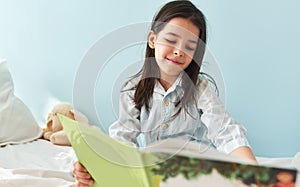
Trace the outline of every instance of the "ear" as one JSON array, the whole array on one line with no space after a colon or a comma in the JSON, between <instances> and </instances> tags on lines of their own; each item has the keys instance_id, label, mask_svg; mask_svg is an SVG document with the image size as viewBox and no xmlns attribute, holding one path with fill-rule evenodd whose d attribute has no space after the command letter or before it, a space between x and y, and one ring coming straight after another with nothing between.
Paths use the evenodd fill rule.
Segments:
<instances>
[{"instance_id":1,"label":"ear","mask_svg":"<svg viewBox=\"0 0 300 187\"><path fill-rule=\"evenodd\" d=\"M76 110L73 109L69 111L73 114L74 118L74 120L75 120L79 122L86 123L87 124L89 122L87 117L83 114L80 112Z\"/></svg>"},{"instance_id":2,"label":"ear","mask_svg":"<svg viewBox=\"0 0 300 187\"><path fill-rule=\"evenodd\" d=\"M157 37L155 33L152 31L151 30L148 34L148 44L151 49L154 49L155 48L155 44L156 38Z\"/></svg>"},{"instance_id":3,"label":"ear","mask_svg":"<svg viewBox=\"0 0 300 187\"><path fill-rule=\"evenodd\" d=\"M75 113L74 109L70 109L72 110L68 111L70 116L73 118L71 119L75 119Z\"/></svg>"},{"instance_id":4,"label":"ear","mask_svg":"<svg viewBox=\"0 0 300 187\"><path fill-rule=\"evenodd\" d=\"M47 118L46 125L48 130L52 130L52 113L49 113Z\"/></svg>"}]
</instances>

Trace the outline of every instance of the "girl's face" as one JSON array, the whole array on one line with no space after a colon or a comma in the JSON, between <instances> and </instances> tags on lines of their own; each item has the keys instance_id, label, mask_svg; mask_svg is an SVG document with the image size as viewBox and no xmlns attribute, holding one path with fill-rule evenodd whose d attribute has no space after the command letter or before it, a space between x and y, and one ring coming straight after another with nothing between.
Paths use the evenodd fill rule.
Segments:
<instances>
[{"instance_id":1,"label":"girl's face","mask_svg":"<svg viewBox=\"0 0 300 187\"><path fill-rule=\"evenodd\" d=\"M184 18L173 18L168 22L160 32L156 33L150 32L148 37L149 41L149 46L155 50L155 58L160 70L161 79L167 80L171 80L175 81L181 71L188 67L192 60L196 49L197 48L198 38L200 31L193 23L188 20Z\"/></svg>"}]
</instances>

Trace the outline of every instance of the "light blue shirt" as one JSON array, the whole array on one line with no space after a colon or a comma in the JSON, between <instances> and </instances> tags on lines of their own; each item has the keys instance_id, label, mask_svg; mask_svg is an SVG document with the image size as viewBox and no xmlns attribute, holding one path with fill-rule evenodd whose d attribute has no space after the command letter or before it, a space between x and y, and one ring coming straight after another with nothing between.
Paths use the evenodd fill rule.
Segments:
<instances>
[{"instance_id":1,"label":"light blue shirt","mask_svg":"<svg viewBox=\"0 0 300 187\"><path fill-rule=\"evenodd\" d=\"M180 106L175 107L176 102L183 96L183 90L181 86L181 80L182 76L179 76L173 85L166 91L158 81L155 85L153 95L149 105L149 112L144 105L139 111L135 106L133 99L135 90L128 90L132 88L137 84L140 78L135 78L127 82L123 90L127 90L122 92L120 96L119 117L117 121L110 126L109 130L110 136L126 143L132 144L136 146L143 147L160 140L169 138L173 138L201 142L213 146L221 152L228 153L241 146L249 146L245 133L246 131L244 127L240 125L237 121L230 117L224 106L205 78L200 77L196 89L196 93L197 103L193 102L187 106L188 113L184 109L173 119L172 117L178 110ZM136 141L139 136L140 142Z\"/></svg>"}]
</instances>

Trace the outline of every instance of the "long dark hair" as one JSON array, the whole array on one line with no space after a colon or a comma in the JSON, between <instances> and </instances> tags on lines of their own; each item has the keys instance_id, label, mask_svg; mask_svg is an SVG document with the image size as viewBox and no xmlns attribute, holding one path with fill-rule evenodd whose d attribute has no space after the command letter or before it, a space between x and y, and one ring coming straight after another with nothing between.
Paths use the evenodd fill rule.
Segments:
<instances>
[{"instance_id":1,"label":"long dark hair","mask_svg":"<svg viewBox=\"0 0 300 187\"><path fill-rule=\"evenodd\" d=\"M184 18L192 22L196 26L197 26L200 32L197 46L192 61L189 65L184 71L182 79L182 85L184 92L183 97L174 105L178 106L180 103L181 106L177 113L174 116L178 115L182 108L186 108L192 97L195 101L195 88L198 78L205 50L206 38L206 23L205 18L202 12L194 5L190 1L184 0L177 0L168 3L164 5L156 15L152 21L151 30L156 34L161 31L168 21L174 18ZM141 79L138 83L134 88L136 90L134 96L135 107L139 109L145 104L147 110L149 110L149 102L152 96L155 85L160 76L159 68L155 60L155 54L154 49L150 48L148 44L147 44L144 64L141 70L133 77L141 76Z\"/></svg>"}]
</instances>

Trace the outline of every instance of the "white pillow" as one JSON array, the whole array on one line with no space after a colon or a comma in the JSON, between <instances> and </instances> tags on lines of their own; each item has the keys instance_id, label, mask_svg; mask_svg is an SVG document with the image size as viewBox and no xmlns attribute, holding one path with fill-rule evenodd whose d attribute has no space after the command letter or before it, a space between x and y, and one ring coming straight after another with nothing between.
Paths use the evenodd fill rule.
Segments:
<instances>
[{"instance_id":1,"label":"white pillow","mask_svg":"<svg viewBox=\"0 0 300 187\"><path fill-rule=\"evenodd\" d=\"M5 60L0 60L0 146L8 144L13 144L24 143L39 138L42 134L42 130L37 123L33 116L31 112L23 102L19 98L14 95L14 87L12 79Z\"/></svg>"}]
</instances>

